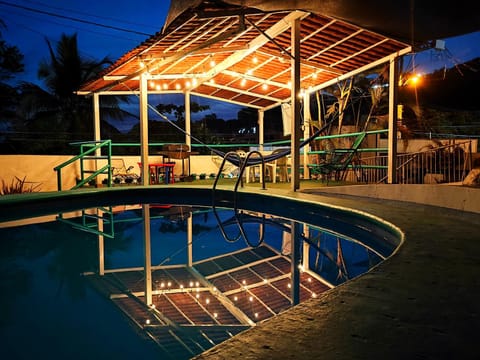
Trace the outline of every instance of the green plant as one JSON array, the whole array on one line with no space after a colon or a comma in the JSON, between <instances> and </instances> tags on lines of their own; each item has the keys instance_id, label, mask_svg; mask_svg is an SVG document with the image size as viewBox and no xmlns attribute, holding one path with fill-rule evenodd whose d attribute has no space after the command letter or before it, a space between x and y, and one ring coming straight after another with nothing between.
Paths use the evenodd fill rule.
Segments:
<instances>
[{"instance_id":1,"label":"green plant","mask_svg":"<svg viewBox=\"0 0 480 360\"><path fill-rule=\"evenodd\" d=\"M2 178L2 186L0 190L1 195L16 194L27 193L31 193L35 191L39 188L40 184L26 181L26 176L22 179L15 176L12 180L10 184L6 183Z\"/></svg>"}]
</instances>

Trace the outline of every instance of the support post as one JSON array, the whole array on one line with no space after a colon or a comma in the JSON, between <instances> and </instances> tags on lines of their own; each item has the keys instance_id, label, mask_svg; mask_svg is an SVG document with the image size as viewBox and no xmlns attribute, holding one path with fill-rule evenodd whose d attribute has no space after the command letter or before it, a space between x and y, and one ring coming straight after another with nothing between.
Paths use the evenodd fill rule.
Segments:
<instances>
[{"instance_id":1,"label":"support post","mask_svg":"<svg viewBox=\"0 0 480 360\"><path fill-rule=\"evenodd\" d=\"M260 152L264 151L264 111L262 110L258 110L258 127L259 131L258 135L259 149Z\"/></svg>"},{"instance_id":2,"label":"support post","mask_svg":"<svg viewBox=\"0 0 480 360\"><path fill-rule=\"evenodd\" d=\"M388 144L388 160L387 183L393 184L397 182L397 141L397 99L398 87L399 65L398 56L393 56L390 61L389 74L389 121Z\"/></svg>"},{"instance_id":3,"label":"support post","mask_svg":"<svg viewBox=\"0 0 480 360\"><path fill-rule=\"evenodd\" d=\"M303 126L303 138L307 140L310 136L311 113L310 112L310 93L306 90L303 97L303 117L304 121ZM308 169L309 157L308 153L310 150L310 144L306 144L303 148L303 179L309 178L309 167Z\"/></svg>"},{"instance_id":4,"label":"support post","mask_svg":"<svg viewBox=\"0 0 480 360\"><path fill-rule=\"evenodd\" d=\"M149 164L148 157L149 159L148 136L148 94L147 77L146 73L142 73L139 80L140 96L139 106L140 120L140 150L142 167L141 172L142 184L147 186L150 185L150 173L148 164Z\"/></svg>"},{"instance_id":5,"label":"support post","mask_svg":"<svg viewBox=\"0 0 480 360\"><path fill-rule=\"evenodd\" d=\"M191 144L191 95L190 91L186 91L185 94L185 133L186 131L185 138L185 142L188 147L189 147L190 151L192 151Z\"/></svg>"},{"instance_id":6,"label":"support post","mask_svg":"<svg viewBox=\"0 0 480 360\"><path fill-rule=\"evenodd\" d=\"M292 191L297 191L300 187L300 178L299 174L300 166L300 135L301 131L300 100L299 96L300 92L300 19L294 19L291 24L291 53L292 57L291 64L291 82L292 86L291 91L291 110L292 114L291 133L291 164L292 182L291 180Z\"/></svg>"},{"instance_id":7,"label":"support post","mask_svg":"<svg viewBox=\"0 0 480 360\"><path fill-rule=\"evenodd\" d=\"M101 139L100 115L100 105L99 94L94 92L93 96L93 100L94 122L94 141L99 142ZM97 159L95 159L95 169L99 169L98 158L101 156L101 149L99 148L95 150L95 155ZM98 179L98 175L95 179L97 185L99 184Z\"/></svg>"}]
</instances>

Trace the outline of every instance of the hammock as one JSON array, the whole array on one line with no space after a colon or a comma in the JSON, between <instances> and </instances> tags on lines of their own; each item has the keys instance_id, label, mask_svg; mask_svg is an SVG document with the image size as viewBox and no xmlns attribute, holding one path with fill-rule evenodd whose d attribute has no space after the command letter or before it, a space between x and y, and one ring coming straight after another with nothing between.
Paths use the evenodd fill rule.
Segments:
<instances>
[{"instance_id":1,"label":"hammock","mask_svg":"<svg viewBox=\"0 0 480 360\"><path fill-rule=\"evenodd\" d=\"M231 154L227 156L225 152L212 148L211 149L214 153L225 159L236 166L242 165L245 160L237 156ZM263 157L263 163L271 162L288 155L291 153L291 146L281 151L270 154ZM316 131L311 136L300 143L300 149L306 145L312 141L317 137L331 125L336 118L334 118ZM257 165L262 163L262 157L250 157L246 162L245 166L250 166Z\"/></svg>"}]
</instances>

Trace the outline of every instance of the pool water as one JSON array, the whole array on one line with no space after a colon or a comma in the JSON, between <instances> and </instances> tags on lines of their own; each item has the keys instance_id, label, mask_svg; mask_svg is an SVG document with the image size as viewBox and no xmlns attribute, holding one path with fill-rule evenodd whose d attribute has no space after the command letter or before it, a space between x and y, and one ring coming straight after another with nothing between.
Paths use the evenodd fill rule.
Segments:
<instances>
[{"instance_id":1,"label":"pool water","mask_svg":"<svg viewBox=\"0 0 480 360\"><path fill-rule=\"evenodd\" d=\"M143 228L145 219L140 206L117 206L103 226L105 276L99 276L99 235L94 231L71 223L83 224L83 217L0 229L0 273L1 299L0 336L2 340L1 357L19 359L35 357L46 358L124 358L139 357L187 359L248 328L283 311L291 306L294 295L291 289L296 287L301 302L365 272L383 260L386 254L349 237L342 237L338 231L300 223L300 242L292 241L291 230L295 226L291 221L266 214L188 206L171 206L151 207L149 212L152 271L151 281L153 292L152 304L146 304L144 293L146 284ZM291 259L296 256L294 263L300 264L297 276Z\"/></svg>"}]
</instances>

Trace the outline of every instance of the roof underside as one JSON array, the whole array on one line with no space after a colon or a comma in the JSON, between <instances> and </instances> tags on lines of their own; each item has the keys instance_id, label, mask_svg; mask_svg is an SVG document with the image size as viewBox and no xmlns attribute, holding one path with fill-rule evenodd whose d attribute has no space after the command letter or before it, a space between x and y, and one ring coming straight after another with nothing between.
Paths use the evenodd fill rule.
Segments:
<instances>
[{"instance_id":1,"label":"roof underside","mask_svg":"<svg viewBox=\"0 0 480 360\"><path fill-rule=\"evenodd\" d=\"M300 76L301 88L305 90L321 89L355 73L386 61L394 54L404 54L410 50L409 44L399 41L328 16L301 11L282 11L264 12L251 8L237 7L233 5L211 8L205 2L198 8L184 12L166 28L123 56L103 73L102 77L87 83L80 89L80 93L126 93L139 90L139 74L148 72L148 93L165 93L190 91L191 94L225 101L259 109L268 109L290 100L291 92L291 21L301 19Z\"/></svg>"}]
</instances>

